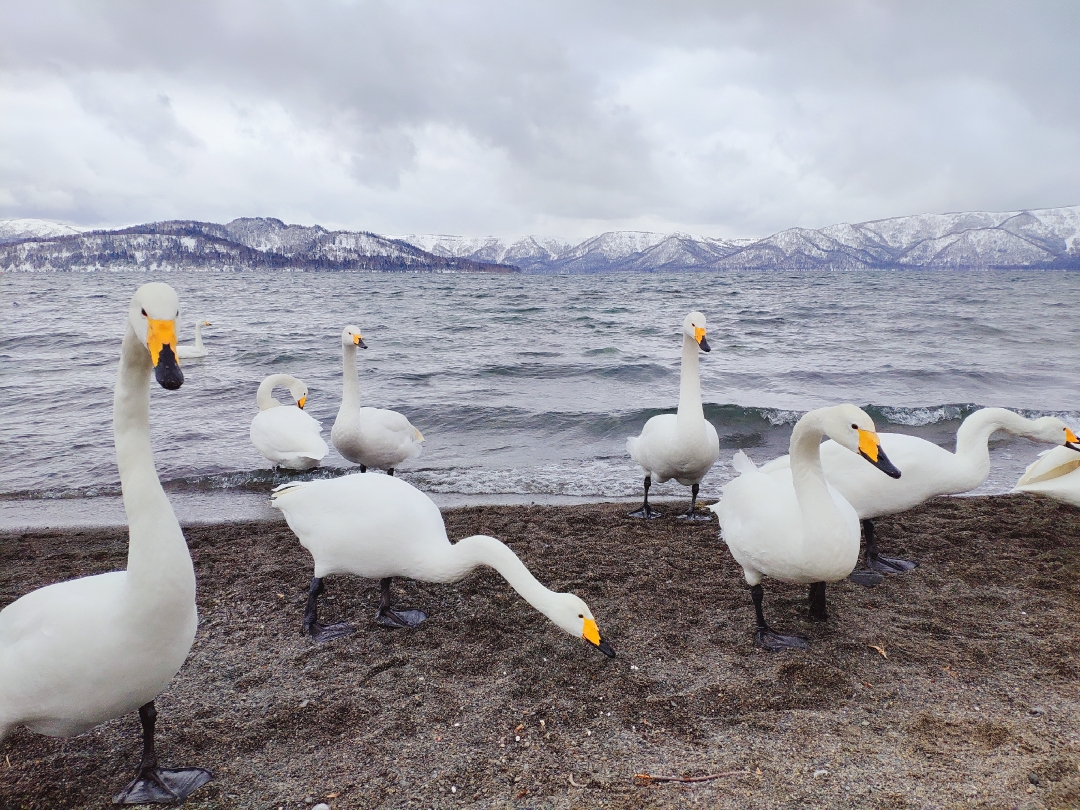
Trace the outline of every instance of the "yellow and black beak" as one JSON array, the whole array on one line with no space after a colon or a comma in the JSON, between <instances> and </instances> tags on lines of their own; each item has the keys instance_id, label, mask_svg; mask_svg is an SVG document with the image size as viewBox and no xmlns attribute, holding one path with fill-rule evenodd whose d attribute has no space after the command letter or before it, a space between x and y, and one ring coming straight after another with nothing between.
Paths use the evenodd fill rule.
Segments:
<instances>
[{"instance_id":1,"label":"yellow and black beak","mask_svg":"<svg viewBox=\"0 0 1080 810\"><path fill-rule=\"evenodd\" d=\"M617 656L608 643L601 638L598 627L594 619L589 618L584 620L584 627L582 637L611 659Z\"/></svg>"},{"instance_id":2,"label":"yellow and black beak","mask_svg":"<svg viewBox=\"0 0 1080 810\"><path fill-rule=\"evenodd\" d=\"M711 348L706 339L706 329L694 326L695 335L695 339L703 352L710 352Z\"/></svg>"},{"instance_id":3,"label":"yellow and black beak","mask_svg":"<svg viewBox=\"0 0 1080 810\"><path fill-rule=\"evenodd\" d=\"M297 401L297 404L300 409L303 409L306 403L307 398L306 394Z\"/></svg>"},{"instance_id":4,"label":"yellow and black beak","mask_svg":"<svg viewBox=\"0 0 1080 810\"><path fill-rule=\"evenodd\" d=\"M357 334L352 335L354 345L366 350L367 346L363 340L361 335Z\"/></svg>"},{"instance_id":5,"label":"yellow and black beak","mask_svg":"<svg viewBox=\"0 0 1080 810\"><path fill-rule=\"evenodd\" d=\"M163 387L169 390L175 390L182 386L184 377L179 365L176 353L177 342L175 324L175 320L159 320L148 318L148 328L147 343L155 373L156 380Z\"/></svg>"},{"instance_id":6,"label":"yellow and black beak","mask_svg":"<svg viewBox=\"0 0 1080 810\"><path fill-rule=\"evenodd\" d=\"M1066 428L1066 437L1065 446L1075 450L1080 451L1080 440L1071 429Z\"/></svg>"},{"instance_id":7,"label":"yellow and black beak","mask_svg":"<svg viewBox=\"0 0 1080 810\"><path fill-rule=\"evenodd\" d=\"M901 473L890 461L882 449L876 433L859 429L859 455L871 462L877 468L892 478L897 479L901 478Z\"/></svg>"}]
</instances>

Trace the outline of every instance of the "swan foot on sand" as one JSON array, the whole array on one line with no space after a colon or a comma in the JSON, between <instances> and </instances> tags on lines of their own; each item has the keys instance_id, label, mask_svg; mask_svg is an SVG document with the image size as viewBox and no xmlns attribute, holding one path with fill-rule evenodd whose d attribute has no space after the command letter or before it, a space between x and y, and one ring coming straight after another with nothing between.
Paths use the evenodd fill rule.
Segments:
<instances>
[{"instance_id":1,"label":"swan foot on sand","mask_svg":"<svg viewBox=\"0 0 1080 810\"><path fill-rule=\"evenodd\" d=\"M304 632L309 635L317 642L323 642L348 635L356 631L353 626L347 623L339 623L328 625L324 625L318 622L317 609L318 598L325 590L322 578L313 577L310 585L308 601L305 610L303 626Z\"/></svg>"},{"instance_id":2,"label":"swan foot on sand","mask_svg":"<svg viewBox=\"0 0 1080 810\"><path fill-rule=\"evenodd\" d=\"M866 559L868 568L883 574L895 574L907 572L917 567L918 562L890 557L879 554L872 520L867 519L862 521L863 529L866 539Z\"/></svg>"},{"instance_id":3,"label":"swan foot on sand","mask_svg":"<svg viewBox=\"0 0 1080 810\"><path fill-rule=\"evenodd\" d=\"M141 763L135 779L113 798L114 804L169 804L182 802L189 795L212 779L212 772L201 768L163 769L158 767L154 744L154 730L157 714L153 700L138 709L143 729L144 747Z\"/></svg>"},{"instance_id":4,"label":"swan foot on sand","mask_svg":"<svg viewBox=\"0 0 1080 810\"><path fill-rule=\"evenodd\" d=\"M826 606L826 582L818 582L810 585L809 590L809 615L812 621L821 622L827 621L828 617Z\"/></svg>"},{"instance_id":5,"label":"swan foot on sand","mask_svg":"<svg viewBox=\"0 0 1080 810\"><path fill-rule=\"evenodd\" d=\"M757 623L755 634L755 643L762 648L772 652L788 649L801 650L808 650L811 646L809 641L801 635L784 635L777 633L769 627L765 621L763 613L763 587L759 584L751 587L751 593L755 608Z\"/></svg>"},{"instance_id":6,"label":"swan foot on sand","mask_svg":"<svg viewBox=\"0 0 1080 810\"><path fill-rule=\"evenodd\" d=\"M381 590L380 603L375 622L383 626L391 628L415 628L427 618L427 614L419 610L396 610L391 607L391 598L390 587L392 579L388 577L381 580L380 585Z\"/></svg>"},{"instance_id":7,"label":"swan foot on sand","mask_svg":"<svg viewBox=\"0 0 1080 810\"><path fill-rule=\"evenodd\" d=\"M629 512L628 516L649 520L662 517L662 513L652 508L648 503L648 493L651 486L651 476L646 476L644 480L644 499L643 504L639 509Z\"/></svg>"},{"instance_id":8,"label":"swan foot on sand","mask_svg":"<svg viewBox=\"0 0 1080 810\"><path fill-rule=\"evenodd\" d=\"M848 577L849 580L865 587L875 587L884 581L884 577L876 571L868 569L856 569Z\"/></svg>"},{"instance_id":9,"label":"swan foot on sand","mask_svg":"<svg viewBox=\"0 0 1080 810\"><path fill-rule=\"evenodd\" d=\"M687 512L677 516L677 519L682 520L707 522L712 520L713 516L711 512L702 513L697 511L696 506L696 502L699 490L699 484L692 484L692 495L691 504Z\"/></svg>"}]
</instances>

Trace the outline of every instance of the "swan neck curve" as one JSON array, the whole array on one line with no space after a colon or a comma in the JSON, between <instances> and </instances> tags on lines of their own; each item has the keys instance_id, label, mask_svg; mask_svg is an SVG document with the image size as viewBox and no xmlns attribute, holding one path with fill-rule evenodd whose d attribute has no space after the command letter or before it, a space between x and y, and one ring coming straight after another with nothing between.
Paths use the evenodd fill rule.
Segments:
<instances>
[{"instance_id":1,"label":"swan neck curve","mask_svg":"<svg viewBox=\"0 0 1080 810\"><path fill-rule=\"evenodd\" d=\"M343 355L343 384L341 410L350 410L360 407L360 392L357 365L357 350L354 345L342 343Z\"/></svg>"},{"instance_id":2,"label":"swan neck curve","mask_svg":"<svg viewBox=\"0 0 1080 810\"><path fill-rule=\"evenodd\" d=\"M972 414L963 421L957 433L955 457L961 462L973 481L972 488L982 483L989 474L990 466L988 443L993 433L1001 429L1016 433L1022 433L1031 426L1029 420L1011 411L1001 408L984 408Z\"/></svg>"},{"instance_id":3,"label":"swan neck curve","mask_svg":"<svg viewBox=\"0 0 1080 810\"><path fill-rule=\"evenodd\" d=\"M203 322L196 322L195 331L195 341L194 346L197 350L201 350L205 347L203 347L201 330L202 330Z\"/></svg>"},{"instance_id":4,"label":"swan neck curve","mask_svg":"<svg viewBox=\"0 0 1080 810\"><path fill-rule=\"evenodd\" d=\"M260 411L282 406L282 403L273 396L273 389L279 385L287 386L289 382L294 379L290 375L282 374L276 374L266 377L260 384L257 394L257 403Z\"/></svg>"},{"instance_id":5,"label":"swan neck curve","mask_svg":"<svg viewBox=\"0 0 1080 810\"><path fill-rule=\"evenodd\" d=\"M450 546L449 554L453 568L460 571L457 576L462 576L481 564L495 569L532 607L551 618L548 608L554 593L539 582L526 567L512 550L496 538L483 535L474 535L462 539Z\"/></svg>"},{"instance_id":6,"label":"swan neck curve","mask_svg":"<svg viewBox=\"0 0 1080 810\"><path fill-rule=\"evenodd\" d=\"M684 334L683 341L680 381L680 395L677 416L679 423L704 421L701 395L699 368L699 359L700 349L696 342Z\"/></svg>"},{"instance_id":7,"label":"swan neck curve","mask_svg":"<svg viewBox=\"0 0 1080 810\"><path fill-rule=\"evenodd\" d=\"M817 535L839 531L842 537L844 520L829 491L821 461L820 448L825 431L820 419L812 412L795 424L789 444L790 466L793 486L802 515L804 540L811 539Z\"/></svg>"}]
</instances>

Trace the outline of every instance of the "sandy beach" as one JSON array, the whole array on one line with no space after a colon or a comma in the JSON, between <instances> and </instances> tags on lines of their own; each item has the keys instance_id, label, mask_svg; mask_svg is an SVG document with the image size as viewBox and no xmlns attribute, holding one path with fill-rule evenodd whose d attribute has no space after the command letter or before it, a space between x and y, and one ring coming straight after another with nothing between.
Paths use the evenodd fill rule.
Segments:
<instances>
[{"instance_id":1,"label":"sandy beach","mask_svg":"<svg viewBox=\"0 0 1080 810\"><path fill-rule=\"evenodd\" d=\"M375 626L376 583L347 577L328 578L323 618L355 622L355 635L318 646L299 632L311 561L283 521L189 527L185 530L198 573L201 626L190 658L159 701L158 750L163 764L207 766L216 778L187 801L187 808L308 808L322 800L334 808L408 807L621 808L658 807L1077 808L1080 804L1080 510L1029 495L937 499L914 511L877 522L882 550L919 559L920 568L869 590L848 582L828 586L829 622L808 621L805 589L765 581L767 618L779 631L800 631L814 641L810 652L771 654L753 647L753 608L739 569L718 539L716 523L688 526L669 517L648 524L625 517L626 505L474 507L445 511L450 538L485 532L505 540L546 585L584 597L619 657L610 660L556 628L486 568L453 585L398 584L398 604L427 610L431 618L414 633ZM0 747L0 808L102 808L134 772L141 743L135 714L71 740L51 739L18 729ZM0 606L52 581L124 566L125 530L96 528L0 534ZM691 783L649 781L636 774L669 777L723 776Z\"/></svg>"}]
</instances>

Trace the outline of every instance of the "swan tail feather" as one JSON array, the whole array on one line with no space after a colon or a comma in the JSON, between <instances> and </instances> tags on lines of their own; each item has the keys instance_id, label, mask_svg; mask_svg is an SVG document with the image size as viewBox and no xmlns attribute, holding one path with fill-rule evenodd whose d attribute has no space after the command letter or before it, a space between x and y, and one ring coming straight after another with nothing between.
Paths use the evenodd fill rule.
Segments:
<instances>
[{"instance_id":1,"label":"swan tail feather","mask_svg":"<svg viewBox=\"0 0 1080 810\"><path fill-rule=\"evenodd\" d=\"M744 451L740 450L733 456L732 465L739 474L744 474L756 471L757 467L754 463Z\"/></svg>"},{"instance_id":2,"label":"swan tail feather","mask_svg":"<svg viewBox=\"0 0 1080 810\"><path fill-rule=\"evenodd\" d=\"M309 482L288 482L275 487L272 491L270 497L272 502L276 500L279 497L301 487L305 486Z\"/></svg>"}]
</instances>

